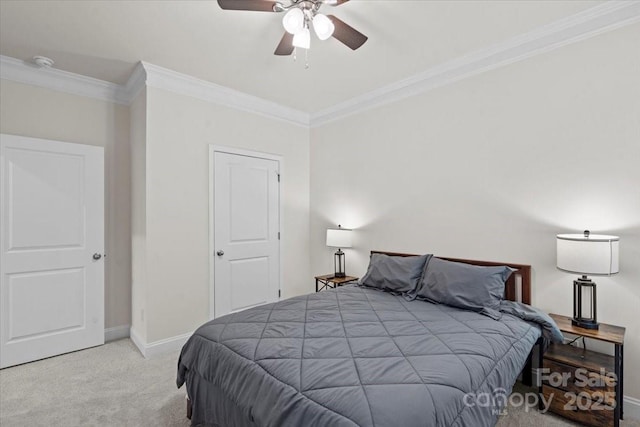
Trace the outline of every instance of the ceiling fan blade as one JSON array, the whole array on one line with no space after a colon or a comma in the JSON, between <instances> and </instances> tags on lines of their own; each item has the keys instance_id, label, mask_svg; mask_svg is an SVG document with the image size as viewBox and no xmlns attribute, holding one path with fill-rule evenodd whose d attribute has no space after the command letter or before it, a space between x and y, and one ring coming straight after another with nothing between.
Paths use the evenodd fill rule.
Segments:
<instances>
[{"instance_id":1,"label":"ceiling fan blade","mask_svg":"<svg viewBox=\"0 0 640 427\"><path fill-rule=\"evenodd\" d=\"M293 41L293 35L287 32L285 32L283 36L274 53L274 55L285 56L293 54L294 47L292 43Z\"/></svg>"},{"instance_id":2,"label":"ceiling fan blade","mask_svg":"<svg viewBox=\"0 0 640 427\"><path fill-rule=\"evenodd\" d=\"M274 1L262 0L218 0L218 3L221 8L225 10L238 10L251 11L274 12L274 7L278 2Z\"/></svg>"},{"instance_id":3,"label":"ceiling fan blade","mask_svg":"<svg viewBox=\"0 0 640 427\"><path fill-rule=\"evenodd\" d=\"M368 37L356 30L333 15L328 15L328 18L333 22L335 29L332 36L353 50L355 50L362 46L368 39Z\"/></svg>"}]
</instances>

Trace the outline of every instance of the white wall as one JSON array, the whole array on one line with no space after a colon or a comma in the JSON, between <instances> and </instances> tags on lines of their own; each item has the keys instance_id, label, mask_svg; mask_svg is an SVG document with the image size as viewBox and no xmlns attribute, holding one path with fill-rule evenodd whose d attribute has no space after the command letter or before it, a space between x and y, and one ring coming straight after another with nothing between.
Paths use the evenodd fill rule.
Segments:
<instances>
[{"instance_id":1,"label":"white wall","mask_svg":"<svg viewBox=\"0 0 640 427\"><path fill-rule=\"evenodd\" d=\"M586 230L620 235L620 273L612 277L597 278L600 321L626 326L625 395L640 398L640 323L637 313L640 301L640 25L636 24L444 87L311 130L311 266L313 274L332 272L332 250L324 245L325 228L338 224L355 229L355 248L346 251L347 273L362 276L368 263L368 251L376 249L531 264L533 268L533 304L547 311L572 315L572 275L555 269L555 233Z\"/></svg>"},{"instance_id":2,"label":"white wall","mask_svg":"<svg viewBox=\"0 0 640 427\"><path fill-rule=\"evenodd\" d=\"M106 102L26 85L2 79L0 83L0 132L11 134L105 147L105 243L107 256L105 260L105 328L124 327L130 325L131 301L130 199L129 134L129 113L127 107Z\"/></svg>"},{"instance_id":3,"label":"white wall","mask_svg":"<svg viewBox=\"0 0 640 427\"><path fill-rule=\"evenodd\" d=\"M131 301L132 313L137 313L137 316L132 316L131 329L142 340L146 343L146 323L144 315L147 300L146 291L146 204L147 197L146 188L146 90L144 87L130 105L131 191L131 217L132 289Z\"/></svg>"},{"instance_id":4,"label":"white wall","mask_svg":"<svg viewBox=\"0 0 640 427\"><path fill-rule=\"evenodd\" d=\"M284 228L282 238L283 276L283 298L309 292L314 289L309 266L309 134L308 129L257 115L217 105L152 87L146 87L146 253L146 343L152 343L191 332L207 320L209 315L209 186L209 144L241 148L279 155L284 158L284 172L282 179ZM133 312L134 319L142 313Z\"/></svg>"}]
</instances>

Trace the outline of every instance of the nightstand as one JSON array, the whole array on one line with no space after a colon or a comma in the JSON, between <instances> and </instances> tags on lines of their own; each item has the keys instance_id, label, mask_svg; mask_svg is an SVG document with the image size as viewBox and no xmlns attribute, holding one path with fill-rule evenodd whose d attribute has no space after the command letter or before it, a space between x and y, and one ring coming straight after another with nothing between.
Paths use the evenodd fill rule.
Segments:
<instances>
[{"instance_id":1,"label":"nightstand","mask_svg":"<svg viewBox=\"0 0 640 427\"><path fill-rule=\"evenodd\" d=\"M612 356L564 344L552 344L544 354L541 392L545 401L550 401L549 407L550 411L585 425L596 426L611 426L618 427L620 419L623 418L623 351L625 328L601 323L598 330L580 328L572 325L570 317L549 314L561 331L576 336L613 344L616 355Z\"/></svg>"},{"instance_id":2,"label":"nightstand","mask_svg":"<svg viewBox=\"0 0 640 427\"><path fill-rule=\"evenodd\" d=\"M351 276L341 277L336 277L332 274L328 274L330 275L315 276L316 288L316 292L320 292L318 291L329 288L335 288L342 285L359 280L359 278Z\"/></svg>"}]
</instances>

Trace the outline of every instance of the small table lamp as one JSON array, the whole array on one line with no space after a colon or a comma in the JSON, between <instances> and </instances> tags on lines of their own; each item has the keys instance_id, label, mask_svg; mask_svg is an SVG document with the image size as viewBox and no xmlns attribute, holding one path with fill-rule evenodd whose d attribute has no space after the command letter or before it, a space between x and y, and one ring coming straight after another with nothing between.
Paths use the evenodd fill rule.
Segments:
<instances>
[{"instance_id":1,"label":"small table lamp","mask_svg":"<svg viewBox=\"0 0 640 427\"><path fill-rule=\"evenodd\" d=\"M333 275L337 278L346 276L345 271L345 255L341 248L350 248L352 245L352 230L342 228L339 224L337 229L327 229L326 238L326 245L330 247L335 247L339 249L334 255L334 268L335 274Z\"/></svg>"},{"instance_id":2,"label":"small table lamp","mask_svg":"<svg viewBox=\"0 0 640 427\"><path fill-rule=\"evenodd\" d=\"M596 284L586 276L588 275L611 275L619 272L619 237L606 235L591 235L589 231L585 229L584 234L557 234L557 267L562 270L583 275L574 281L574 306L572 324L587 329L598 329L598 324L596 314L597 307L596 302ZM585 316L582 309L585 295L590 297L589 315Z\"/></svg>"}]
</instances>

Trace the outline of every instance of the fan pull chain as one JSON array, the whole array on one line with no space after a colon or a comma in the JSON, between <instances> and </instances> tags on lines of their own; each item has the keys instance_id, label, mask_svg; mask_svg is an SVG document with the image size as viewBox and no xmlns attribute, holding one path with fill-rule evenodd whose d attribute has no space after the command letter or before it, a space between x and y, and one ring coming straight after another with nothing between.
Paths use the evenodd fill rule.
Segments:
<instances>
[{"instance_id":1,"label":"fan pull chain","mask_svg":"<svg viewBox=\"0 0 640 427\"><path fill-rule=\"evenodd\" d=\"M309 69L309 51L308 49L304 49L305 53L305 69ZM293 58L294 62L297 62L297 47L294 47L293 54Z\"/></svg>"}]
</instances>

